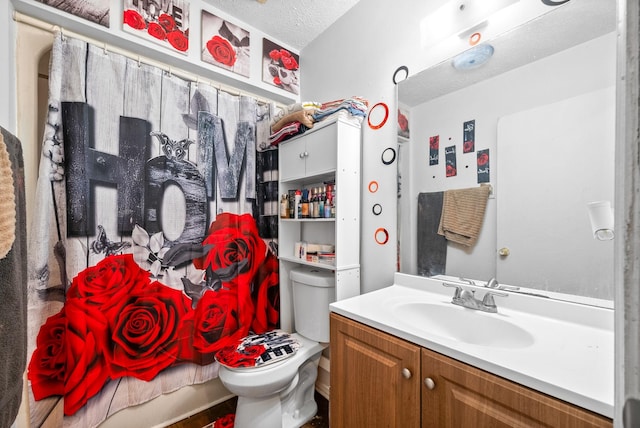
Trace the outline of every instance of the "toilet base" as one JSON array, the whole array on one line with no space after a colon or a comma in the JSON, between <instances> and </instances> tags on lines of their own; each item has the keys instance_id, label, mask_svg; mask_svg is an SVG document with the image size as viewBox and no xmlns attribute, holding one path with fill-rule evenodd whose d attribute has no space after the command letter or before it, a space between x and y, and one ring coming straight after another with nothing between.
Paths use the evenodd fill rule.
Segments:
<instances>
[{"instance_id":1,"label":"toilet base","mask_svg":"<svg viewBox=\"0 0 640 428\"><path fill-rule=\"evenodd\" d=\"M283 391L267 397L256 398L239 396L238 399L234 424L235 428L299 428L314 417L317 412L317 406L314 395L320 352L300 367L298 374L290 386Z\"/></svg>"}]
</instances>

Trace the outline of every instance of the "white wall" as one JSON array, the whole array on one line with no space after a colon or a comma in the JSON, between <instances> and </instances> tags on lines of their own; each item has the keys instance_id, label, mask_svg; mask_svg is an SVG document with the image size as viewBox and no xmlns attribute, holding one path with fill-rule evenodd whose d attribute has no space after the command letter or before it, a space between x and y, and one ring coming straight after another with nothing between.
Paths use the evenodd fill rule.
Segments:
<instances>
[{"instance_id":1,"label":"white wall","mask_svg":"<svg viewBox=\"0 0 640 428\"><path fill-rule=\"evenodd\" d=\"M397 260L395 245L382 246L375 243L372 236L378 227L385 227L391 233L390 243L396 242L398 223L396 219L396 165L384 166L379 159L384 148L396 145L395 113L397 109L395 86L392 80L393 73L400 65L408 66L410 76L444 59L426 54L420 43L420 20L442 2L433 2L367 0L356 5L327 31L302 50L304 66L301 70L301 100L322 101L359 95L368 99L371 106L381 101L389 105L390 119L382 129L372 130L363 122L363 167L361 266L362 292L370 291L392 283ZM582 51L580 63L541 62L529 69L531 85L515 94L511 87L497 81L493 87L478 85L479 98L463 92L454 94L442 104L412 111L411 136L426 137L425 129L420 135L420 118L449 116L455 111L455 136L459 133L458 124L473 118L482 123L495 122L500 116L582 93L601 84L584 80L607 78L607 85L615 84L615 35L610 35L599 43L606 44L607 60L596 64L587 47ZM474 253L483 255L471 266L459 269L461 274L489 278L495 275L495 200L491 200L487 212L488 219ZM400 226L411 238L415 238L415 200L412 205L403 211ZM490 141L486 147L495 149L495 125L493 129L479 128L476 134L476 140ZM466 174L448 183L453 187L465 186L472 178L475 186L475 168L471 164ZM418 194L408 186L419 177L403 176L402 194ZM455 263L467 263L470 258L463 250L450 256ZM381 187L374 195L367 191L367 185L372 179L378 181ZM379 202L383 207L382 215L374 217L370 207ZM417 159L422 154L409 151L403 146L403 158ZM506 73L504 79L509 83L513 75ZM461 98L466 101L477 99L475 103L460 103ZM415 239L407 243L415 247ZM413 224L408 228L413 217Z\"/></svg>"},{"instance_id":2,"label":"white wall","mask_svg":"<svg viewBox=\"0 0 640 428\"><path fill-rule=\"evenodd\" d=\"M301 56L304 60L304 66L301 70L301 100L325 101L359 95L369 100L370 107L379 102L385 102L389 108L389 119L383 127L377 130L370 129L365 121L362 128L363 132L361 263L361 291L366 292L392 284L397 264L396 249L397 233L396 208L397 190L396 186L397 162L387 166L383 165L380 159L383 149L397 146L396 127L396 89L392 79L396 69L403 65L408 67L411 75L425 66L420 45L419 21L436 2L419 2L408 0L362 0L319 37L302 50ZM391 236L387 245L378 245L374 239L375 230L380 227L386 228ZM368 183L375 179L379 184L379 190L373 194L368 191ZM383 206L382 214L375 216L371 210L376 202Z\"/></svg>"}]
</instances>

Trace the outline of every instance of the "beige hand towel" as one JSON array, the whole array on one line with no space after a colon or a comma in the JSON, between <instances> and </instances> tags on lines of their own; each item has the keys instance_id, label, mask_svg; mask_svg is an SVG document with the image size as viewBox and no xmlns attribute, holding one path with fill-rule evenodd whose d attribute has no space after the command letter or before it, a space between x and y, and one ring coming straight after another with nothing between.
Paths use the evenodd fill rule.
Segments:
<instances>
[{"instance_id":1,"label":"beige hand towel","mask_svg":"<svg viewBox=\"0 0 640 428\"><path fill-rule=\"evenodd\" d=\"M475 188L449 190L444 192L442 213L438 230L438 234L445 236L446 239L466 246L472 246L477 240L483 222L487 202L491 187L487 185L483 185Z\"/></svg>"},{"instance_id":2,"label":"beige hand towel","mask_svg":"<svg viewBox=\"0 0 640 428\"><path fill-rule=\"evenodd\" d=\"M2 133L0 133L0 259L4 258L11 249L15 239L16 211L13 176L11 162Z\"/></svg>"}]
</instances>

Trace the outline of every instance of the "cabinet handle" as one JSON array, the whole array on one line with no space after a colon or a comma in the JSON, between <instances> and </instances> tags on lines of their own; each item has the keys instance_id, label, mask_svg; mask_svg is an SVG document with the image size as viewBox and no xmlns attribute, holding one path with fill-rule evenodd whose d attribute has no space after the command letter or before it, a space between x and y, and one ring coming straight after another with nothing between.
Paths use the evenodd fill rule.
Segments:
<instances>
[{"instance_id":1,"label":"cabinet handle","mask_svg":"<svg viewBox=\"0 0 640 428\"><path fill-rule=\"evenodd\" d=\"M402 371L402 376L406 379L410 379L412 376L412 374L410 370L406 368L403 368Z\"/></svg>"},{"instance_id":2,"label":"cabinet handle","mask_svg":"<svg viewBox=\"0 0 640 428\"><path fill-rule=\"evenodd\" d=\"M304 153L300 153L299 156L302 160L305 156L305 153L303 152Z\"/></svg>"},{"instance_id":3,"label":"cabinet handle","mask_svg":"<svg viewBox=\"0 0 640 428\"><path fill-rule=\"evenodd\" d=\"M426 387L430 390L432 390L435 388L435 384L434 380L428 377L424 379L424 383Z\"/></svg>"},{"instance_id":4,"label":"cabinet handle","mask_svg":"<svg viewBox=\"0 0 640 428\"><path fill-rule=\"evenodd\" d=\"M306 150L304 153L304 157L308 157L309 154Z\"/></svg>"}]
</instances>

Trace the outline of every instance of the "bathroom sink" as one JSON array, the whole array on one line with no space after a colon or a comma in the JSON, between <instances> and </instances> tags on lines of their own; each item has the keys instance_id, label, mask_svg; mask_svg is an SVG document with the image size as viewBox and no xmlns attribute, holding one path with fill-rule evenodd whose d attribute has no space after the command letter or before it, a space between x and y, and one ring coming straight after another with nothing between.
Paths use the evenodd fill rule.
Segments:
<instances>
[{"instance_id":1,"label":"bathroom sink","mask_svg":"<svg viewBox=\"0 0 640 428\"><path fill-rule=\"evenodd\" d=\"M436 335L440 337L475 345L505 348L522 348L530 346L534 343L534 336L526 330L507 319L500 313L487 313L450 304L438 304L423 302L404 302L394 305L393 311L398 320L409 327L420 330L427 335Z\"/></svg>"}]
</instances>

